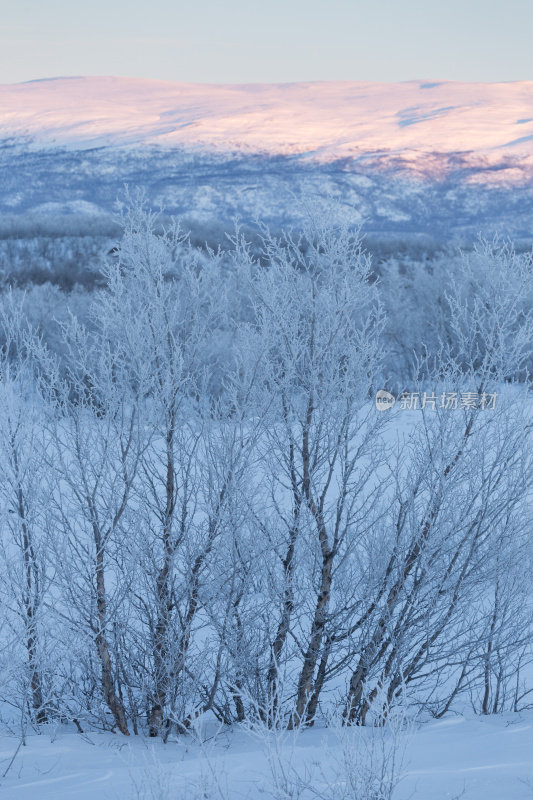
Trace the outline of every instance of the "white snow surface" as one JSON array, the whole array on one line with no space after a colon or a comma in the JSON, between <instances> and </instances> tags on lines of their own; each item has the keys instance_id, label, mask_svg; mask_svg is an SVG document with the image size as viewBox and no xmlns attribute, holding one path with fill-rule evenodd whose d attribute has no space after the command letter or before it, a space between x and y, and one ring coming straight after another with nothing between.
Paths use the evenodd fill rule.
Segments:
<instances>
[{"instance_id":1,"label":"white snow surface","mask_svg":"<svg viewBox=\"0 0 533 800\"><path fill-rule=\"evenodd\" d=\"M41 736L29 735L26 746L20 748L5 777L0 779L0 797L15 800L128 800L156 797L160 800L193 800L198 797L258 800L269 796L272 780L266 755L268 748L249 734L237 732L220 733L201 747L188 738L165 744L140 737L125 738L118 735L91 733L83 735L52 729ZM403 776L394 796L395 800L442 800L461 797L465 800L519 800L533 797L533 712L489 717L452 716L420 725L411 733L404 757ZM293 743L288 738L281 750L285 762L303 775L312 774L317 762L321 763L321 777L316 780L316 789L323 787L329 776L334 782L338 746L332 733L317 729L305 732ZM0 740L0 776L5 772L18 746L17 737L4 735ZM206 794L197 795L198 786L203 786ZM363 728L361 735L369 735L369 731ZM222 795L216 783L225 790Z\"/></svg>"},{"instance_id":2,"label":"white snow surface","mask_svg":"<svg viewBox=\"0 0 533 800\"><path fill-rule=\"evenodd\" d=\"M112 145L152 145L231 152L303 155L322 161L343 158L359 158L369 154L401 154L406 163L414 162L423 170L439 169L427 155L449 153L475 154L495 164L510 153L533 164L533 82L478 83L414 81L397 83L331 82L226 85L181 83L112 77L75 77L39 80L18 84L0 85L0 136L27 136L44 146L56 145L79 148Z\"/></svg>"}]
</instances>

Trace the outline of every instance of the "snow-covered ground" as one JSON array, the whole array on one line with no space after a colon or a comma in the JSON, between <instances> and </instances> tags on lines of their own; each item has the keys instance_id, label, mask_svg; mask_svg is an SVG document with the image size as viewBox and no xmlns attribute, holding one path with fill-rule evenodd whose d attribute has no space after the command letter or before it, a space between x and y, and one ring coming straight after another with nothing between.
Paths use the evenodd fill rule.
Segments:
<instances>
[{"instance_id":1,"label":"snow-covered ground","mask_svg":"<svg viewBox=\"0 0 533 800\"><path fill-rule=\"evenodd\" d=\"M294 742L288 736L280 748L281 758L276 764L275 748L257 740L247 732L219 733L201 745L190 739L165 744L142 738L93 733L82 735L54 729L40 736L29 735L26 747L20 747L6 775L0 782L0 796L14 800L123 800L195 800L196 796L213 800L269 797L275 776L269 765L274 762L274 773L280 766L311 781L316 789L330 794L334 784L343 780L339 747L334 735L318 729L305 732ZM461 797L465 800L519 800L533 797L533 712L484 718L454 716L420 725L410 734L403 761L403 776L394 795L395 800L448 800ZM5 773L19 744L16 736L3 736L0 742L0 775ZM357 735L370 736L369 730L359 731Z\"/></svg>"}]
</instances>

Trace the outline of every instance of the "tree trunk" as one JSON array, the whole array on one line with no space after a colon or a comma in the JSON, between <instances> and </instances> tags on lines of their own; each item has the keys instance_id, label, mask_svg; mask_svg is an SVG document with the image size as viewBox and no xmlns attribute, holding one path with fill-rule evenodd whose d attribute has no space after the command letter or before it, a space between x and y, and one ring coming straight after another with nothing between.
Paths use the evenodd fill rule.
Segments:
<instances>
[{"instance_id":1,"label":"tree trunk","mask_svg":"<svg viewBox=\"0 0 533 800\"><path fill-rule=\"evenodd\" d=\"M23 555L26 583L26 593L24 601L26 616L26 642L32 699L32 707L38 724L47 723L47 716L44 706L41 676L38 663L38 646L35 613L39 600L39 581L38 568L31 533L27 523L22 489L19 485L17 492L18 514L21 522L23 538ZM14 453L14 465L18 471L18 460Z\"/></svg>"},{"instance_id":2,"label":"tree trunk","mask_svg":"<svg viewBox=\"0 0 533 800\"><path fill-rule=\"evenodd\" d=\"M125 709L115 690L109 645L105 634L107 621L107 614L104 572L104 557L103 548L100 544L97 550L96 561L97 616L98 620L98 628L96 638L96 644L101 667L101 684L104 697L108 707L118 728L123 735L129 735ZM100 537L96 536L98 547Z\"/></svg>"},{"instance_id":3,"label":"tree trunk","mask_svg":"<svg viewBox=\"0 0 533 800\"><path fill-rule=\"evenodd\" d=\"M293 577L294 569L294 555L298 530L298 520L300 500L298 499L293 522L289 537L289 543L283 563L284 591L281 616L275 638L271 648L270 662L267 677L268 691L269 695L268 700L269 704L268 713L271 725L274 721L277 714L279 703L278 671L281 657L289 631L294 607Z\"/></svg>"},{"instance_id":4,"label":"tree trunk","mask_svg":"<svg viewBox=\"0 0 533 800\"><path fill-rule=\"evenodd\" d=\"M163 531L164 561L156 581L157 613L153 648L154 670L154 694L149 719L149 737L157 737L162 729L164 712L168 691L168 664L167 641L171 618L172 606L169 581L175 547L171 530L175 507L174 439L175 431L175 414L172 410L166 435L166 471L165 494L165 513Z\"/></svg>"},{"instance_id":5,"label":"tree trunk","mask_svg":"<svg viewBox=\"0 0 533 800\"><path fill-rule=\"evenodd\" d=\"M306 714L306 710L314 689L313 679L316 666L320 653L320 648L325 632L327 610L329 605L332 577L333 553L329 549L323 558L321 574L321 584L316 604L309 643L305 656L298 684L296 706L290 725L291 728L301 725Z\"/></svg>"}]
</instances>

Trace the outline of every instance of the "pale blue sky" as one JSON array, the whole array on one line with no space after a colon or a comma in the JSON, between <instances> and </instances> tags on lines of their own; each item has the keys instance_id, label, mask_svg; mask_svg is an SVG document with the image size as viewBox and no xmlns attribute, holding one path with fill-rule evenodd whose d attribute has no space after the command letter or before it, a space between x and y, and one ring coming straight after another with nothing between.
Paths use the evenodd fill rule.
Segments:
<instances>
[{"instance_id":1,"label":"pale blue sky","mask_svg":"<svg viewBox=\"0 0 533 800\"><path fill-rule=\"evenodd\" d=\"M533 79L532 31L533 27L533 0L320 0L264 0L191 0L185 3L173 0L0 0L0 84L46 77L73 75L115 75L202 82L267 82L313 80L378 80L442 79L483 81Z\"/></svg>"}]
</instances>

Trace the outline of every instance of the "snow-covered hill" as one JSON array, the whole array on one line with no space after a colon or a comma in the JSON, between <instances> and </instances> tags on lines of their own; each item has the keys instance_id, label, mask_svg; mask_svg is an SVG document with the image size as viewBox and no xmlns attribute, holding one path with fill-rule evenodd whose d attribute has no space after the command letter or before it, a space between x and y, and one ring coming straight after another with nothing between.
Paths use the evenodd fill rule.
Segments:
<instances>
[{"instance_id":1,"label":"snow-covered hill","mask_svg":"<svg viewBox=\"0 0 533 800\"><path fill-rule=\"evenodd\" d=\"M304 155L323 160L359 156L371 153L406 153L410 159L424 158L421 169L427 166L426 153L470 153L484 156L497 163L507 153L517 154L533 164L533 82L489 84L410 82L396 84L336 82L226 85L184 84L147 80L98 77L45 80L0 87L0 127L8 136L29 135L41 143L51 143L82 148L111 145L158 145L170 147L207 148L225 152L243 151L256 153Z\"/></svg>"},{"instance_id":2,"label":"snow-covered hill","mask_svg":"<svg viewBox=\"0 0 533 800\"><path fill-rule=\"evenodd\" d=\"M432 232L498 226L528 236L533 208L533 82L486 84L411 81L397 84L340 82L226 85L186 84L123 78L58 78L0 87L0 207L3 213L108 211L123 182L144 184L151 198L173 211L206 220L259 214L281 219L292 215L291 191L302 189L305 194L336 195L358 220L366 220L371 229Z\"/></svg>"}]
</instances>

